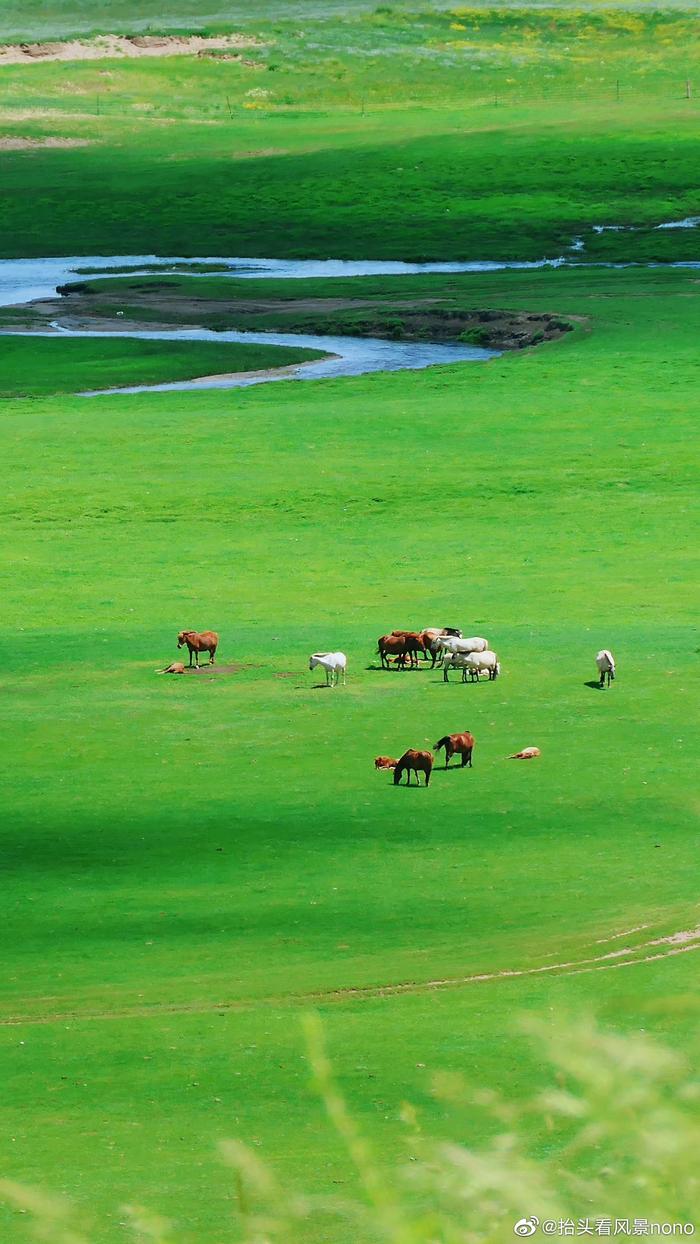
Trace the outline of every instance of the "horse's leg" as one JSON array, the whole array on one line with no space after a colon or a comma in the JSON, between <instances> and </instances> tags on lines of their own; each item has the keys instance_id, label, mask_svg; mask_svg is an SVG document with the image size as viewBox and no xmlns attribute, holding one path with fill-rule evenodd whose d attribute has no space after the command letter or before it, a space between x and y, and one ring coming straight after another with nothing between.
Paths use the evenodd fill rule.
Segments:
<instances>
[{"instance_id":1,"label":"horse's leg","mask_svg":"<svg viewBox=\"0 0 700 1244\"><path fill-rule=\"evenodd\" d=\"M210 664L213 665L215 661L216 647L209 649L210 655Z\"/></svg>"},{"instance_id":2,"label":"horse's leg","mask_svg":"<svg viewBox=\"0 0 700 1244\"><path fill-rule=\"evenodd\" d=\"M431 773L431 772L428 768L424 771L425 773L425 783L426 789L429 785Z\"/></svg>"},{"instance_id":3,"label":"horse's leg","mask_svg":"<svg viewBox=\"0 0 700 1244\"><path fill-rule=\"evenodd\" d=\"M189 651L189 668L191 668L193 663L193 659L194 651L190 646Z\"/></svg>"}]
</instances>

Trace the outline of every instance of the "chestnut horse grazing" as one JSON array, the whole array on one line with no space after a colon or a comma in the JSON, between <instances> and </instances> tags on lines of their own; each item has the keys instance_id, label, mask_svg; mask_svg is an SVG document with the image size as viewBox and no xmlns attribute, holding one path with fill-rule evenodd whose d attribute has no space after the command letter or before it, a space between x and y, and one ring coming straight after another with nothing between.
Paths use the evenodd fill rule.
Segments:
<instances>
[{"instance_id":1,"label":"chestnut horse grazing","mask_svg":"<svg viewBox=\"0 0 700 1244\"><path fill-rule=\"evenodd\" d=\"M374 764L376 770L390 770L395 769L399 761L391 757L381 756L375 758Z\"/></svg>"},{"instance_id":2,"label":"chestnut horse grazing","mask_svg":"<svg viewBox=\"0 0 700 1244\"><path fill-rule=\"evenodd\" d=\"M199 668L199 652L209 652L210 656L209 664L213 664L219 641L218 633L207 631L201 633L191 630L184 630L179 633L177 640L178 650L186 645L189 651L189 667L191 668L194 653L196 667Z\"/></svg>"},{"instance_id":3,"label":"chestnut horse grazing","mask_svg":"<svg viewBox=\"0 0 700 1244\"><path fill-rule=\"evenodd\" d=\"M416 774L416 782L419 786L419 772L425 773L425 787L429 785L434 759L431 752L422 750L408 749L400 758L394 770L394 784L398 785L404 772L407 776L407 786L411 781L411 771Z\"/></svg>"},{"instance_id":4,"label":"chestnut horse grazing","mask_svg":"<svg viewBox=\"0 0 700 1244\"><path fill-rule=\"evenodd\" d=\"M436 752L445 747L445 768L449 767L450 760L456 754L462 754L461 768L467 766L472 767L472 754L474 746L474 737L469 731L445 736L434 745Z\"/></svg>"}]
</instances>

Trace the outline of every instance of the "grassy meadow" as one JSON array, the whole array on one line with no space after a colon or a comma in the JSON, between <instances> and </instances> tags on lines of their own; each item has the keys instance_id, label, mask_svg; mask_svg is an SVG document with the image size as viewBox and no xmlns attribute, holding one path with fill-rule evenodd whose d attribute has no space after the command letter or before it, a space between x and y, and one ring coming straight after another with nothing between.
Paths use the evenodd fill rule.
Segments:
<instances>
[{"instance_id":1,"label":"grassy meadow","mask_svg":"<svg viewBox=\"0 0 700 1244\"><path fill-rule=\"evenodd\" d=\"M214 1138L233 1133L255 1142L289 1179L331 1191L350 1176L307 1085L295 1015L313 1002L327 1015L334 1061L355 1110L385 1156L400 1146L399 1103L418 1097L432 1127L450 1126L429 1099L418 1065L460 1070L518 1095L538 1073L511 1030L509 1016L522 1008L603 1005L620 1024L637 1025L642 1009L689 983L690 959L549 981L540 974L435 994L422 982L575 962L616 948L625 929L634 945L695 925L693 757L697 682L689 540L698 499L690 456L698 301L694 277L680 272L641 274L530 273L532 302L588 317L590 328L537 352L421 373L232 392L16 402L3 422L5 593L14 640L2 698L11 799L2 834L6 868L4 1014L26 1022L2 1030L15 1081L3 1163L10 1174L66 1191L102 1216L100 1240L119 1239L115 1202L132 1198L168 1210L188 1240L217 1239L232 1180L214 1152ZM439 621L488 634L505 668L496 684L444 686L440 672L381 673L372 641L387 629ZM435 773L430 790L396 790L371 760L467 727L477 736L474 772ZM192 624L220 630L222 674L158 679L154 670L176 656L175 633ZM329 646L348 651L349 686L328 693L305 668L309 650ZM609 694L591 687L594 651L604 644L616 651L620 676ZM344 998L339 991L415 982L407 997ZM544 754L535 767L506 762L508 753L535 741ZM182 1172L193 1163L199 1175L196 1193ZM342 1223L331 1239L357 1238Z\"/></svg>"},{"instance_id":2,"label":"grassy meadow","mask_svg":"<svg viewBox=\"0 0 700 1244\"><path fill-rule=\"evenodd\" d=\"M314 352L306 349L197 341L113 340L82 338L15 336L4 337L0 357L0 398L19 397L41 397L95 389L187 380L209 375L261 370L307 361L315 357Z\"/></svg>"},{"instance_id":3,"label":"grassy meadow","mask_svg":"<svg viewBox=\"0 0 700 1244\"><path fill-rule=\"evenodd\" d=\"M183 290L224 297L420 299L451 305L557 313L576 325L562 340L481 363L242 390L78 398L79 389L260 366L235 345L3 337L0 364L0 512L5 641L0 697L5 775L0 851L4 869L0 1039L5 1086L0 1175L68 1197L91 1244L140 1239L206 1244L242 1239L252 1191L220 1158L219 1141L237 1136L292 1189L332 1199L293 1235L305 1244L360 1244L389 1236L340 1205L367 1194L313 1087L299 1020L310 1008L320 1012L339 1084L382 1169L412 1156L417 1132L479 1147L499 1131L485 1097L467 1111L433 1089L440 1073L456 1073L521 1108L551 1075L546 1055L520 1031L519 1016L534 1011L548 1029L595 1012L606 1030L695 1050L694 941L675 936L697 929L697 518L696 438L700 288L695 270L638 268L531 271L384 280L272 282L177 279ZM590 24L564 7L477 19L471 10L338 8L333 23L302 3L264 7L244 25L260 35L262 69L210 58L4 67L0 134L89 139L89 146L3 151L2 256L129 253L426 258L538 257L585 235L589 258L697 259L697 231L655 226L697 212L695 100L671 95L672 74L695 47L687 13L593 9ZM380 671L375 640L387 630L445 624L489 637L504 667L496 683L444 685L441 671ZM398 789L371 762L469 727L477 737L473 771L435 772L429 789ZM31 30L7 7L2 37L49 37L105 27L99 7L50 5ZM217 668L170 679L154 672L177 657L176 634L186 626L221 632ZM325 647L349 654L348 686L329 692L308 669L308 653ZM1 1192L0 1235L13 1244L32 1240L32 1214ZM645 85L618 106L593 98L593 81L613 84L622 64ZM593 686L598 648L614 650L619 676L608 692ZM535 1159L556 1163L559 1142L543 1120L530 1136ZM156 18L128 3L109 8L111 29ZM176 1225L136 1229L127 1206L148 1206ZM467 54L446 44L471 42L484 68L464 73ZM493 79L507 72L514 97L494 104ZM557 91L534 93L543 63L556 75ZM505 758L532 743L543 752L531 765ZM499 1244L513 1232L506 1221L476 1237ZM605 1134L596 1160L616 1159L616 1134ZM594 223L630 223L636 231L593 233ZM351 332L353 319L336 309L328 326ZM636 1214L632 1201L589 1211ZM170 30L186 16L171 5Z\"/></svg>"},{"instance_id":4,"label":"grassy meadow","mask_svg":"<svg viewBox=\"0 0 700 1244\"><path fill-rule=\"evenodd\" d=\"M695 255L692 230L657 231L656 225L697 212L697 97L685 85L698 59L698 29L693 12L539 9L348 8L305 23L263 5L234 28L258 42L230 59L215 56L3 65L0 124L6 138L86 144L0 151L3 166L2 253L7 255L149 253L429 259L464 257L533 259L565 252L575 236L583 236L591 258L664 260ZM634 225L640 232L593 232L593 225Z\"/></svg>"}]
</instances>

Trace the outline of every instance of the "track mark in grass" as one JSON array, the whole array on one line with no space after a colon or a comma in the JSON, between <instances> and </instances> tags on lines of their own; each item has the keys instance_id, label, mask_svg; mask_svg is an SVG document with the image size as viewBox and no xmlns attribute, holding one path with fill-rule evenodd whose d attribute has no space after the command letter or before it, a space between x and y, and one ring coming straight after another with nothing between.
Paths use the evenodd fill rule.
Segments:
<instances>
[{"instance_id":1,"label":"track mark in grass","mask_svg":"<svg viewBox=\"0 0 700 1244\"><path fill-rule=\"evenodd\" d=\"M0 1020L0 1027L28 1025L46 1025L69 1021L132 1019L174 1014L200 1014L251 1011L263 1006L306 1006L326 1002L371 999L442 990L550 973L573 975L649 963L700 949L700 926L690 930L683 930L647 941L636 947L624 947L598 956L525 968L421 981L400 982L384 985L350 987L299 994L279 995L253 1000L218 1001L204 1004L166 1003L127 1007L110 1011L71 1011L40 1015L11 1016ZM639 954L650 949L657 953Z\"/></svg>"}]
</instances>

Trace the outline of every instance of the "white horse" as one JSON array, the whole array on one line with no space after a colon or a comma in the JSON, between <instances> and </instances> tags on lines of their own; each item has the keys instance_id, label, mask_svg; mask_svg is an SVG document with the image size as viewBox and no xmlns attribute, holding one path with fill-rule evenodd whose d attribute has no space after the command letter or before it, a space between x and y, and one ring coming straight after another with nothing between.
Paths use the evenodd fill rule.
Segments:
<instances>
[{"instance_id":1,"label":"white horse","mask_svg":"<svg viewBox=\"0 0 700 1244\"><path fill-rule=\"evenodd\" d=\"M324 669L326 676L326 686L336 686L341 672L343 685L346 685L346 675L347 659L345 654L341 652L319 652L313 654L309 660L309 669L312 670L318 666Z\"/></svg>"},{"instance_id":2,"label":"white horse","mask_svg":"<svg viewBox=\"0 0 700 1244\"><path fill-rule=\"evenodd\" d=\"M440 636L430 645L434 658L434 663L441 664L447 654L466 654L487 651L489 647L488 640L481 637L470 637Z\"/></svg>"},{"instance_id":3,"label":"white horse","mask_svg":"<svg viewBox=\"0 0 700 1244\"><path fill-rule=\"evenodd\" d=\"M599 675L599 687L604 687L607 679L607 686L615 679L615 661L612 653L608 650L601 650L596 657L596 664Z\"/></svg>"}]
</instances>

